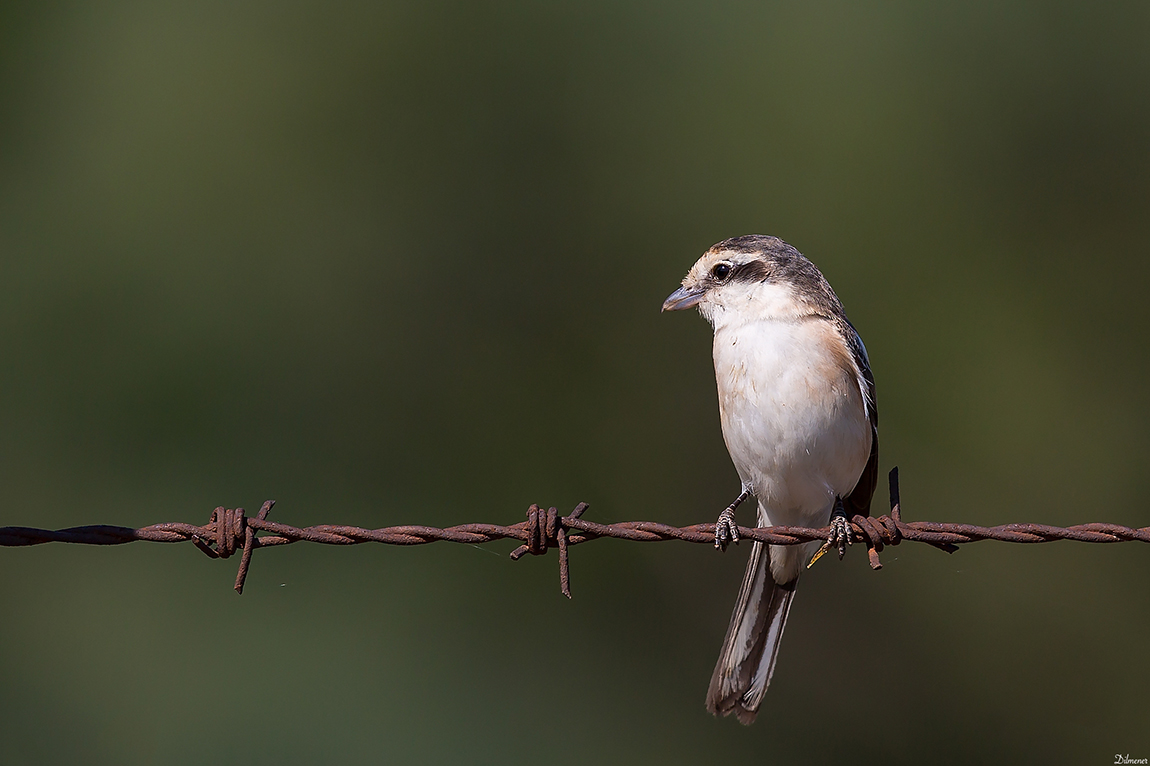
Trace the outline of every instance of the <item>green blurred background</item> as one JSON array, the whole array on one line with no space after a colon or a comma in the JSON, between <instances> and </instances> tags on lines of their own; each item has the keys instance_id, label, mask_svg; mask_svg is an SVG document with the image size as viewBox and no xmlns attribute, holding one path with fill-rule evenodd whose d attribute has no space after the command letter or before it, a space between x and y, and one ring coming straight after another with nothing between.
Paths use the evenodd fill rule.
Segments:
<instances>
[{"instance_id":1,"label":"green blurred background","mask_svg":"<svg viewBox=\"0 0 1150 766\"><path fill-rule=\"evenodd\" d=\"M207 520L212 508L279 500L272 518L297 525L516 522L531 501L567 509L585 499L591 520L711 521L738 489L719 431L706 322L658 308L702 250L724 237L753 232L781 235L822 266L867 342L879 387L883 470L901 466L905 517L940 521L1150 524L1142 491L1150 448L1145 309L1150 270L1150 12L1144 4L952 3L418 3L3 4L0 14L0 523L49 527ZM189 545L2 549L0 737L4 763L860 763L1113 762L1115 752L1150 758L1150 547L979 543L950 556L910 544L884 552L885 569L872 574L861 551L820 564L803 581L771 690L753 728L710 717L701 704L748 551L602 541L573 551L573 602L559 596L555 557L509 562L510 545L334 548L301 545L257 553L244 596L231 592L235 561L211 562Z\"/></svg>"}]
</instances>

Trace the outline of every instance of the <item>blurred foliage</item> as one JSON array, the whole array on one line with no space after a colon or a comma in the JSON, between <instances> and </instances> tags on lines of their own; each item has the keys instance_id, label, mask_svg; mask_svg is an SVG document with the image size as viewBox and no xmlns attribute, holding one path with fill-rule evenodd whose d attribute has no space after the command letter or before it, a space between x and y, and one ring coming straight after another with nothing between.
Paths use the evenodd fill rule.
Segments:
<instances>
[{"instance_id":1,"label":"blurred foliage","mask_svg":"<svg viewBox=\"0 0 1150 766\"><path fill-rule=\"evenodd\" d=\"M646 518L681 524L711 520L738 489L718 428L707 324L657 310L696 256L716 240L753 231L783 236L822 266L867 342L878 380L884 467L901 466L906 517L945 521L1150 524L1141 493L1150 449L1145 294L1150 275L1150 13L1143 4L949 3L124 3L0 6L0 477L5 525L206 521L212 507L279 500L273 517L298 525L513 522L532 501L568 508L585 499L595 520ZM559 597L553 559L508 562L509 546L327 549L303 546L258 553L242 599L231 593L232 565L211 563L190 547L5 549L0 556L5 593L0 714L6 763L242 763L513 762L1112 762L1115 752L1147 757L1150 552L1143 546L977 544L951 556L908 545L885 552L885 570L872 575L857 551L806 576L762 716L751 729L707 716L701 702L747 554L687 546L601 542L573 552L573 603Z\"/></svg>"}]
</instances>

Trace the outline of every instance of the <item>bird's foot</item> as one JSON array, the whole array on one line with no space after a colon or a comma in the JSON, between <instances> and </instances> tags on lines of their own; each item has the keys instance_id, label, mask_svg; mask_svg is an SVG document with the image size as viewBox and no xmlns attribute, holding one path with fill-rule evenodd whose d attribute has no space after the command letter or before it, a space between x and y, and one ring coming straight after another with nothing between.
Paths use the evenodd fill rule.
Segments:
<instances>
[{"instance_id":1,"label":"bird's foot","mask_svg":"<svg viewBox=\"0 0 1150 766\"><path fill-rule=\"evenodd\" d=\"M841 499L837 499L830 521L831 530L826 540L807 565L808 569L827 552L833 548L837 549L839 559L842 560L845 554L847 546L853 544L853 532L844 510Z\"/></svg>"},{"instance_id":2,"label":"bird's foot","mask_svg":"<svg viewBox=\"0 0 1150 766\"><path fill-rule=\"evenodd\" d=\"M721 512L716 523L715 536L715 547L721 551L725 551L728 544L733 543L738 544L739 540L738 526L735 520L734 514L730 507Z\"/></svg>"},{"instance_id":3,"label":"bird's foot","mask_svg":"<svg viewBox=\"0 0 1150 766\"><path fill-rule=\"evenodd\" d=\"M749 491L743 490L737 498L725 509L719 515L715 528L715 548L723 552L731 542L738 544L739 538L738 526L735 517L735 510L749 495Z\"/></svg>"}]
</instances>

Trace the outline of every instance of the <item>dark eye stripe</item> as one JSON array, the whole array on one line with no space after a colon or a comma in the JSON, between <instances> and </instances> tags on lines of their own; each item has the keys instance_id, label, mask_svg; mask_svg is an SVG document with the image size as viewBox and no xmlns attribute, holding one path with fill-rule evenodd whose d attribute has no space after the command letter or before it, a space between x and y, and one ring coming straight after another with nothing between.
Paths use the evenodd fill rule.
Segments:
<instances>
[{"instance_id":1,"label":"dark eye stripe","mask_svg":"<svg viewBox=\"0 0 1150 766\"><path fill-rule=\"evenodd\" d=\"M729 279L732 282L761 282L767 280L770 275L770 269L767 263L761 260L753 260L737 265L732 270Z\"/></svg>"}]
</instances>

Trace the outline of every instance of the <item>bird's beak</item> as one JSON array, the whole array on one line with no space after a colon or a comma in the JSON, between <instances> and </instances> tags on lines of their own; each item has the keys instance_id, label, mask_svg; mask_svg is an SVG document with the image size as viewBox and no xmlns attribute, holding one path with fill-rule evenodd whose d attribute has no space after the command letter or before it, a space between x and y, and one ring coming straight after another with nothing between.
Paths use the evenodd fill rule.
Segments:
<instances>
[{"instance_id":1,"label":"bird's beak","mask_svg":"<svg viewBox=\"0 0 1150 766\"><path fill-rule=\"evenodd\" d=\"M662 306L662 311L670 311L687 309L695 306L700 302L704 295L704 290L698 287L689 288L684 286L678 289L669 296L664 302Z\"/></svg>"}]
</instances>

